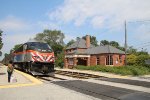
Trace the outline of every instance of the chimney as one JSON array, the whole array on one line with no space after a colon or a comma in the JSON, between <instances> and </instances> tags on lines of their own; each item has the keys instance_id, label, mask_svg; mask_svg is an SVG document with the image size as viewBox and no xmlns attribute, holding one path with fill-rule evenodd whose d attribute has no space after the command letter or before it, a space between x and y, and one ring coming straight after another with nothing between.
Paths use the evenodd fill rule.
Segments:
<instances>
[{"instance_id":1,"label":"chimney","mask_svg":"<svg viewBox=\"0 0 150 100\"><path fill-rule=\"evenodd\" d=\"M90 35L86 35L86 47L89 48L90 46Z\"/></svg>"}]
</instances>

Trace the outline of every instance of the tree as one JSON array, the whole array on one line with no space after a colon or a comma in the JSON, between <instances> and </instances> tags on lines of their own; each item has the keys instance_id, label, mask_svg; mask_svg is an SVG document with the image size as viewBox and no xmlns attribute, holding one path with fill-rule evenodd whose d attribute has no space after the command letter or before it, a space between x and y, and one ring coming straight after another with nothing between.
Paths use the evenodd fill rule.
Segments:
<instances>
[{"instance_id":1,"label":"tree","mask_svg":"<svg viewBox=\"0 0 150 100\"><path fill-rule=\"evenodd\" d=\"M57 67L63 68L64 64L64 52L62 52L57 56L56 61L57 62L55 62Z\"/></svg>"},{"instance_id":2,"label":"tree","mask_svg":"<svg viewBox=\"0 0 150 100\"><path fill-rule=\"evenodd\" d=\"M44 33L40 33L36 34L35 40L40 41L45 41L46 40L45 36L46 38L46 34Z\"/></svg>"},{"instance_id":3,"label":"tree","mask_svg":"<svg viewBox=\"0 0 150 100\"><path fill-rule=\"evenodd\" d=\"M117 48L120 47L119 43L115 41L112 41L102 40L99 42L103 45L110 45Z\"/></svg>"},{"instance_id":4,"label":"tree","mask_svg":"<svg viewBox=\"0 0 150 100\"><path fill-rule=\"evenodd\" d=\"M125 48L119 45L119 43L115 41L112 41L102 40L100 41L101 45L110 45L119 49L123 51L125 51Z\"/></svg>"},{"instance_id":5,"label":"tree","mask_svg":"<svg viewBox=\"0 0 150 100\"><path fill-rule=\"evenodd\" d=\"M90 36L90 43L95 46L98 46L97 42L98 44L98 42L95 36ZM81 37L85 40L86 40L86 36Z\"/></svg>"},{"instance_id":6,"label":"tree","mask_svg":"<svg viewBox=\"0 0 150 100\"><path fill-rule=\"evenodd\" d=\"M136 49L132 46L130 46L129 48L128 46L127 53L132 54L136 54L137 53L137 49Z\"/></svg>"},{"instance_id":7,"label":"tree","mask_svg":"<svg viewBox=\"0 0 150 100\"><path fill-rule=\"evenodd\" d=\"M36 37L34 39L38 41L44 41L49 44L52 48L54 50L55 54L56 55L62 51L63 49L64 43L63 39L65 38L64 33L63 33L59 30L49 30L47 29L45 30L41 33L36 34Z\"/></svg>"},{"instance_id":8,"label":"tree","mask_svg":"<svg viewBox=\"0 0 150 100\"><path fill-rule=\"evenodd\" d=\"M65 47L61 45L56 43L57 44L52 45L53 50L55 54L55 56L59 55L62 51L63 53L63 48Z\"/></svg>"},{"instance_id":9,"label":"tree","mask_svg":"<svg viewBox=\"0 0 150 100\"><path fill-rule=\"evenodd\" d=\"M140 51L135 53L137 56L142 55L149 55L148 52L144 51Z\"/></svg>"},{"instance_id":10,"label":"tree","mask_svg":"<svg viewBox=\"0 0 150 100\"><path fill-rule=\"evenodd\" d=\"M59 30L49 30L47 29L42 32L44 33L38 33L35 38L36 40L41 41L41 40L46 42L50 45L53 46L51 45L57 44L64 45L64 41L63 40L65 37L63 33Z\"/></svg>"},{"instance_id":11,"label":"tree","mask_svg":"<svg viewBox=\"0 0 150 100\"><path fill-rule=\"evenodd\" d=\"M22 44L16 44L13 48L14 49L10 49L12 50L9 52L17 50Z\"/></svg>"},{"instance_id":12,"label":"tree","mask_svg":"<svg viewBox=\"0 0 150 100\"><path fill-rule=\"evenodd\" d=\"M117 48L123 51L125 51L125 48L120 46Z\"/></svg>"},{"instance_id":13,"label":"tree","mask_svg":"<svg viewBox=\"0 0 150 100\"><path fill-rule=\"evenodd\" d=\"M1 29L0 31L0 50L1 50L3 46L2 39L2 35L3 31Z\"/></svg>"},{"instance_id":14,"label":"tree","mask_svg":"<svg viewBox=\"0 0 150 100\"><path fill-rule=\"evenodd\" d=\"M73 39L69 41L66 46L67 47L73 44L75 41Z\"/></svg>"},{"instance_id":15,"label":"tree","mask_svg":"<svg viewBox=\"0 0 150 100\"><path fill-rule=\"evenodd\" d=\"M146 64L145 65L145 60L146 60L150 59L150 56L149 55L145 55L141 54L143 55L138 55L136 61L136 65L138 65L145 66Z\"/></svg>"},{"instance_id":16,"label":"tree","mask_svg":"<svg viewBox=\"0 0 150 100\"><path fill-rule=\"evenodd\" d=\"M109 41L105 40L101 40L100 43L103 45L109 45Z\"/></svg>"},{"instance_id":17,"label":"tree","mask_svg":"<svg viewBox=\"0 0 150 100\"><path fill-rule=\"evenodd\" d=\"M110 45L117 48L120 47L119 43L115 41L110 41L109 44Z\"/></svg>"}]
</instances>

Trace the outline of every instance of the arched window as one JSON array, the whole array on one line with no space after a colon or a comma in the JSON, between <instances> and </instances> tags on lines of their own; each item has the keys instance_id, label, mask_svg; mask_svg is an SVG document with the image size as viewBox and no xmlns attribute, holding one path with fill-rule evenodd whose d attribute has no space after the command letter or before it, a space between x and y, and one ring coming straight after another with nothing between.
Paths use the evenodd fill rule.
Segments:
<instances>
[{"instance_id":1,"label":"arched window","mask_svg":"<svg viewBox=\"0 0 150 100\"><path fill-rule=\"evenodd\" d=\"M108 55L106 58L106 65L113 65L113 56L112 55Z\"/></svg>"}]
</instances>

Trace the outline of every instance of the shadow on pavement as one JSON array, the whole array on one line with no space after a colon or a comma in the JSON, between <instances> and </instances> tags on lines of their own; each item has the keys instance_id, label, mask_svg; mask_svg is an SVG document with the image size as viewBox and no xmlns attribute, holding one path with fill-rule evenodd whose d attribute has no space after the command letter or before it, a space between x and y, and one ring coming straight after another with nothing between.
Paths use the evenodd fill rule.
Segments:
<instances>
[{"instance_id":1,"label":"shadow on pavement","mask_svg":"<svg viewBox=\"0 0 150 100\"><path fill-rule=\"evenodd\" d=\"M0 73L0 75L5 75L7 73Z\"/></svg>"}]
</instances>

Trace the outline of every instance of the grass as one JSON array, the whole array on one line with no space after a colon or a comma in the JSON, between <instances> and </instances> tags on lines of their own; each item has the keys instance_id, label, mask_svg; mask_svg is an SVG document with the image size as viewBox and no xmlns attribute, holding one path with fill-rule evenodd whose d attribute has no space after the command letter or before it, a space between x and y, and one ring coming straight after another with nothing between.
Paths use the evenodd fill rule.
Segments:
<instances>
[{"instance_id":1,"label":"grass","mask_svg":"<svg viewBox=\"0 0 150 100\"><path fill-rule=\"evenodd\" d=\"M112 66L114 67L108 66L101 66L95 65L97 66L77 66L76 69L83 70L90 70L97 71L106 72L118 74L125 75L134 75L132 76L146 75L150 74L150 67L140 66L122 66L118 67Z\"/></svg>"}]
</instances>

